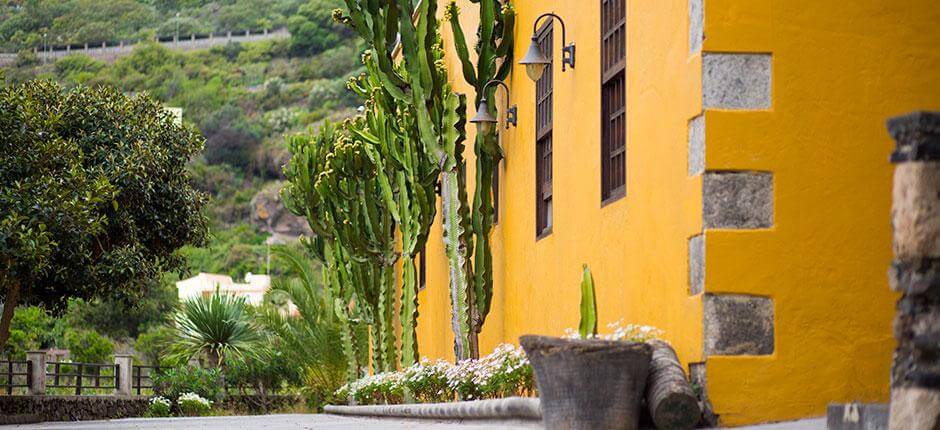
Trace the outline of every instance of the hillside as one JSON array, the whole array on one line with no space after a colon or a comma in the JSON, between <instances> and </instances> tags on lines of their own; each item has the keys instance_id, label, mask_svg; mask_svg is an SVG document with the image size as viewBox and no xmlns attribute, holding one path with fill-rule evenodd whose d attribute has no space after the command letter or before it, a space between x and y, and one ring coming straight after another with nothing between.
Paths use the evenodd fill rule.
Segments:
<instances>
[{"instance_id":1,"label":"hillside","mask_svg":"<svg viewBox=\"0 0 940 430\"><path fill-rule=\"evenodd\" d=\"M197 127L206 139L205 151L188 166L198 187L210 195L211 241L208 247L184 249L191 271L226 273L238 279L248 272L262 273L279 268L269 266L269 237L276 232L277 239L304 231L305 224L285 215L277 199L282 166L288 159L284 136L313 127L325 119L339 119L352 115L361 102L345 88L348 77L361 72L360 55L362 48L347 30L336 26L329 16L340 0L215 1L125 0L52 2L43 0L0 3L0 47L29 48L40 32L51 31L69 41L81 41L94 36L134 37L146 32L164 32L178 10L181 18L199 31L262 25L288 25L293 35L288 39L242 44L232 43L203 51L177 52L155 43L141 43L132 54L109 64L76 54L43 65L31 51L20 52L15 65L2 70L8 84L37 78L55 80L68 87L79 85L108 85L130 94L146 92L170 107L182 107L183 121ZM114 10L145 10L149 18L136 26L129 23L110 32L90 32L86 29L109 25L112 19L124 20L105 12L99 4L111 4ZM86 304L85 308L118 306L117 314L127 318L136 311L124 308L118 297L110 304ZM123 327L121 334L135 335L149 324L144 317L139 327ZM158 290L169 292L177 275L169 273ZM77 17L78 9L89 4L95 5ZM163 303L174 295L154 294ZM106 334L110 328L88 323ZM154 308L152 304L137 305L138 310ZM76 26L75 32L67 29L61 21Z\"/></svg>"}]
</instances>

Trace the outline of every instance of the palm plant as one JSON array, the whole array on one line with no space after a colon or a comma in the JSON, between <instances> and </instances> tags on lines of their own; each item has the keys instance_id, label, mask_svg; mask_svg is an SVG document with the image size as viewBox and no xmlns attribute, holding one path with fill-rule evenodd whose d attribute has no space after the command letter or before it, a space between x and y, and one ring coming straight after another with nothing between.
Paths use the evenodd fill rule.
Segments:
<instances>
[{"instance_id":1,"label":"palm plant","mask_svg":"<svg viewBox=\"0 0 940 430\"><path fill-rule=\"evenodd\" d=\"M217 291L209 297L195 297L184 302L180 311L175 317L176 329L172 358L188 360L205 353L210 367L223 367L227 359L242 359L255 355L260 347L262 338L259 334L259 328L254 322L249 313L249 306L245 298L221 294Z\"/></svg>"},{"instance_id":2,"label":"palm plant","mask_svg":"<svg viewBox=\"0 0 940 430\"><path fill-rule=\"evenodd\" d=\"M269 307L263 308L258 317L266 329L279 338L280 351L285 355L288 362L295 363L300 369L307 393L317 403L324 401L338 388L346 382L347 358L342 339L341 323L334 313L329 300L308 258L299 248L275 247L272 251L274 256L284 262L293 276L274 280L266 298L267 302L292 303L297 312L286 313L283 308Z\"/></svg>"}]
</instances>

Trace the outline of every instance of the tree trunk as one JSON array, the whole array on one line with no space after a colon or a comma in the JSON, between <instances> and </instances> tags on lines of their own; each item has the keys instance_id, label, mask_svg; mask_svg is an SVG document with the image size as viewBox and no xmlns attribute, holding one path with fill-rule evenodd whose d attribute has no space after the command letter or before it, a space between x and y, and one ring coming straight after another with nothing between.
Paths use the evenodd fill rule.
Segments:
<instances>
[{"instance_id":1,"label":"tree trunk","mask_svg":"<svg viewBox=\"0 0 940 430\"><path fill-rule=\"evenodd\" d=\"M211 349L207 351L207 360L209 368L219 368L220 358L218 352Z\"/></svg>"},{"instance_id":2,"label":"tree trunk","mask_svg":"<svg viewBox=\"0 0 940 430\"><path fill-rule=\"evenodd\" d=\"M2 315L0 315L0 354L4 349L10 333L10 327L15 308L19 302L20 294L20 283L15 280L10 282L3 304Z\"/></svg>"},{"instance_id":3,"label":"tree trunk","mask_svg":"<svg viewBox=\"0 0 940 430\"><path fill-rule=\"evenodd\" d=\"M689 383L678 359L673 349L668 343L657 340L649 341L653 348L652 358L646 396L650 413L657 428L664 429L692 429L699 422L701 415L696 396Z\"/></svg>"}]
</instances>

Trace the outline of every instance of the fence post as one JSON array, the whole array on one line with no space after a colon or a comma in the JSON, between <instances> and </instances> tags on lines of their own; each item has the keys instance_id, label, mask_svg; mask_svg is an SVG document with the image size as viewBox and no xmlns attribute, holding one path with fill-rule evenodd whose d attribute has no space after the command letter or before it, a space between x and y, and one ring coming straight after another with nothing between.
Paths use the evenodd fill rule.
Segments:
<instances>
[{"instance_id":1,"label":"fence post","mask_svg":"<svg viewBox=\"0 0 940 430\"><path fill-rule=\"evenodd\" d=\"M28 391L28 395L44 395L46 388L46 351L39 350L41 351L28 351L27 356L29 371L31 374L28 383L29 384Z\"/></svg>"},{"instance_id":2,"label":"fence post","mask_svg":"<svg viewBox=\"0 0 940 430\"><path fill-rule=\"evenodd\" d=\"M114 394L117 395L127 396L132 395L132 386L133 356L129 354L114 354L114 362L116 366L115 373L115 383L116 389Z\"/></svg>"}]
</instances>

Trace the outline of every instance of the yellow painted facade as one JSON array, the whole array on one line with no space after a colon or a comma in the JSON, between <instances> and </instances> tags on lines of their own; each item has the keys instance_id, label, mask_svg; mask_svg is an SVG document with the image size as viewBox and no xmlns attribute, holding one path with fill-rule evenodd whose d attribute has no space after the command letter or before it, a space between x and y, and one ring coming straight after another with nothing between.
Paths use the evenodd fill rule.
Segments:
<instances>
[{"instance_id":1,"label":"yellow painted facade","mask_svg":"<svg viewBox=\"0 0 940 430\"><path fill-rule=\"evenodd\" d=\"M587 262L594 272L601 327L616 320L654 325L664 330L684 364L705 362L708 396L723 425L734 425L823 415L828 402L886 401L893 339L890 331L895 298L888 290L885 274L891 260L889 223L892 143L883 126L887 117L917 109L940 110L940 12L934 1L704 0L704 52L771 54L771 107L745 110L703 109L702 53L689 50L689 0L627 1L626 81L627 85L626 196L602 207L600 195L600 0L516 0L516 59L527 50L535 16L551 11L565 19L568 41L577 45L576 68L560 71L560 32L555 32L554 102L553 233L537 241L535 233L535 86L519 65L508 80L513 104L518 104L518 126L502 133L501 142L507 156L501 166L500 220L493 233L495 280L493 306L480 338L483 353L528 333L557 335L578 323L580 265ZM773 299L774 343L772 355L705 355L703 351L703 294L689 294L689 238L702 232L702 175L688 174L688 121L705 112L705 171L760 171L773 173L773 226L746 230L704 229L706 252L704 294L738 294L764 296ZM447 270L439 221L434 224L428 246L427 288L419 294L419 348L423 356L453 359ZM473 94L461 77L448 23L442 23L449 69L457 91ZM476 5L459 0L465 33L472 39L478 22ZM496 104L501 113L505 107L501 93Z\"/></svg>"}]
</instances>

